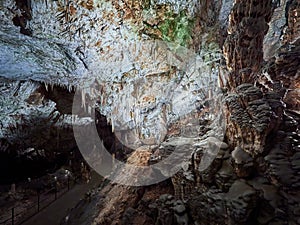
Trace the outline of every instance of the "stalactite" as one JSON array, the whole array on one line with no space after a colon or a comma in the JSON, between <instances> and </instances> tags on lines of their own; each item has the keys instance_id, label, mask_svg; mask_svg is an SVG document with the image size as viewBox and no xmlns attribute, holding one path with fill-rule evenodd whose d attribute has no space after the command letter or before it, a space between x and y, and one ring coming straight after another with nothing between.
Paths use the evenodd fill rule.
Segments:
<instances>
[{"instance_id":1,"label":"stalactite","mask_svg":"<svg viewBox=\"0 0 300 225\"><path fill-rule=\"evenodd\" d=\"M85 97L86 99L86 94L84 89L81 89L81 93L82 107L84 110L85 112L86 110L86 102L85 99L86 101Z\"/></svg>"},{"instance_id":2,"label":"stalactite","mask_svg":"<svg viewBox=\"0 0 300 225\"><path fill-rule=\"evenodd\" d=\"M103 94L101 94L100 97L100 106L104 105L103 104Z\"/></svg>"},{"instance_id":3,"label":"stalactite","mask_svg":"<svg viewBox=\"0 0 300 225\"><path fill-rule=\"evenodd\" d=\"M76 118L74 114L72 114L71 117L71 122L74 126L76 119Z\"/></svg>"},{"instance_id":4,"label":"stalactite","mask_svg":"<svg viewBox=\"0 0 300 225\"><path fill-rule=\"evenodd\" d=\"M46 83L44 83L46 91L48 92L48 84Z\"/></svg>"},{"instance_id":5,"label":"stalactite","mask_svg":"<svg viewBox=\"0 0 300 225\"><path fill-rule=\"evenodd\" d=\"M111 124L113 134L114 132L114 128L115 130L114 124L114 120L112 115L111 120Z\"/></svg>"},{"instance_id":6,"label":"stalactite","mask_svg":"<svg viewBox=\"0 0 300 225\"><path fill-rule=\"evenodd\" d=\"M71 93L72 91L72 85L68 84L68 92Z\"/></svg>"}]
</instances>

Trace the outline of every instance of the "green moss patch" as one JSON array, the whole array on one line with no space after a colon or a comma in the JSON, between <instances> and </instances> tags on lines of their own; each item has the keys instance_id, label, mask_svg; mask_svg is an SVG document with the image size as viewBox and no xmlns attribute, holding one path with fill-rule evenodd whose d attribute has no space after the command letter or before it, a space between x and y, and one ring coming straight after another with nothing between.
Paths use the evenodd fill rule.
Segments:
<instances>
[{"instance_id":1,"label":"green moss patch","mask_svg":"<svg viewBox=\"0 0 300 225\"><path fill-rule=\"evenodd\" d=\"M187 46L188 43L191 38L191 33L194 26L194 20L187 17L185 10L178 13L180 14L176 14L172 12L170 12L166 13L166 16L164 21L160 24L159 24L158 28L162 34L162 39L166 41L173 42L174 42L179 45L183 46Z\"/></svg>"},{"instance_id":2,"label":"green moss patch","mask_svg":"<svg viewBox=\"0 0 300 225\"><path fill-rule=\"evenodd\" d=\"M195 19L188 17L187 13L184 10L177 13L169 10L165 12L161 10L166 10L166 6L161 9L156 9L153 16L149 16L149 10L145 11L148 15L144 17L144 22L145 26L142 32L154 38L158 38L170 42L174 42L178 45L182 46L187 47L192 37L191 37L195 22Z\"/></svg>"}]
</instances>

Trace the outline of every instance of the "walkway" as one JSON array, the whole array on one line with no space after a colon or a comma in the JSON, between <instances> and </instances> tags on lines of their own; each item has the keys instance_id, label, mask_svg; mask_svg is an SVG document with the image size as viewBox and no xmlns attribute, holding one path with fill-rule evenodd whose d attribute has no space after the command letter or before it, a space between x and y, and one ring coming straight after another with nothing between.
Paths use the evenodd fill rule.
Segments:
<instances>
[{"instance_id":1,"label":"walkway","mask_svg":"<svg viewBox=\"0 0 300 225\"><path fill-rule=\"evenodd\" d=\"M31 218L21 225L59 225L61 221L67 214L68 210L69 210L76 206L80 199L84 198L85 193L92 188L96 187L100 184L102 180L100 176L96 173L92 171L92 176L91 181L87 184L78 184L76 185L66 193L50 205L42 210Z\"/></svg>"}]
</instances>

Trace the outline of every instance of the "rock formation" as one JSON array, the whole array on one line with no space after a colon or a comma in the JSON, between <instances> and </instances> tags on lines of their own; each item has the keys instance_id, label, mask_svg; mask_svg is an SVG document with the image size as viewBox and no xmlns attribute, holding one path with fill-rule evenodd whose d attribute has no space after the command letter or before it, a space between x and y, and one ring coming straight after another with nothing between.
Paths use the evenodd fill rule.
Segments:
<instances>
[{"instance_id":1,"label":"rock formation","mask_svg":"<svg viewBox=\"0 0 300 225\"><path fill-rule=\"evenodd\" d=\"M111 184L95 193L94 210L93 217L89 222L95 224L204 224L300 224L300 189L300 137L299 133L300 109L300 80L299 76L300 40L300 0L261 1L255 0L235 0L209 1L205 0L109 1L84 0L62 1L1 1L0 56L1 66L0 97L1 153L13 161L15 156L35 154L42 158L70 151L76 147L73 131L74 126L87 129L91 122L80 115L89 115L95 110L96 128L105 148L119 160L128 164L123 167L116 166L116 170L108 177L123 184L129 181L134 185L134 177L128 174L134 173L130 165L149 168L142 173L151 179L157 175L168 180L157 184L151 183L145 187L134 187ZM77 117L72 110L75 101L80 107ZM91 157L98 161L96 148L91 148ZM79 218L71 215L68 224L78 224L72 218ZM155 167L161 162L165 162L162 167Z\"/></svg>"}]
</instances>

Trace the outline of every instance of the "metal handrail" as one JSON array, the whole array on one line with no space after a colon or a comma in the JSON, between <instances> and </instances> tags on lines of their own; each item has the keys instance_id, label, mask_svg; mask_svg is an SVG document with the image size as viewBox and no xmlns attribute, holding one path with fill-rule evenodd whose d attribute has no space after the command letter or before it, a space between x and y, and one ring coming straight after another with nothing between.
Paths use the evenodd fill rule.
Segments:
<instances>
[{"instance_id":1,"label":"metal handrail","mask_svg":"<svg viewBox=\"0 0 300 225\"><path fill-rule=\"evenodd\" d=\"M52 203L58 199L57 197L61 197L70 190L70 180L68 180L67 183L64 183L64 188L60 189L61 193L61 195L57 195L59 194L56 187L54 187L44 192L40 193L37 194L38 200L33 202L30 206L23 210L17 213L15 211L15 207L12 207L8 209L11 213L11 217L8 218L2 221L0 221L0 225L5 224L9 224L10 220L12 225L19 223L17 224L22 224L33 216L37 214L43 209L47 207ZM50 199L54 199L51 201L43 207L40 207L40 204L45 201ZM33 207L37 207L37 210L31 214L26 216L26 213L30 211ZM19 215L25 215L24 218L19 218L21 219L16 220ZM42 195L46 196L45 198L41 199L41 195ZM72 186L74 186L76 182L74 180ZM45 195L49 194L50 192L50 197ZM51 194L52 191L54 191L52 195ZM55 198L52 197L54 196Z\"/></svg>"}]
</instances>

